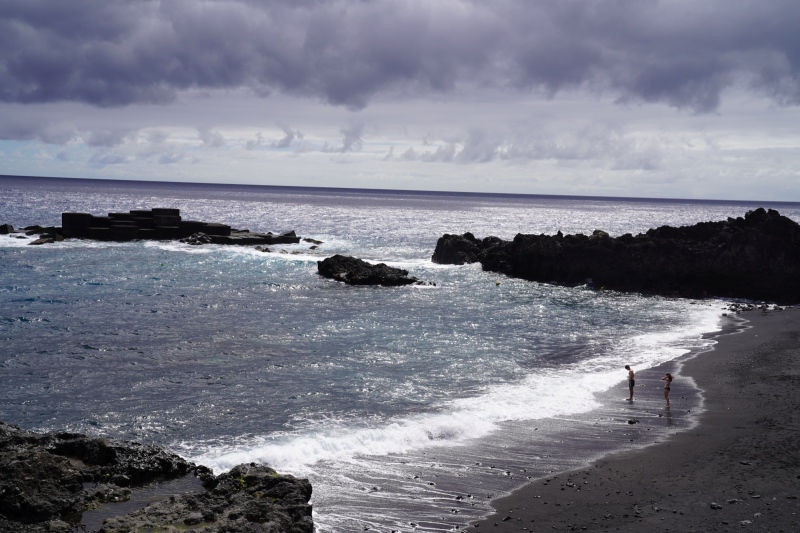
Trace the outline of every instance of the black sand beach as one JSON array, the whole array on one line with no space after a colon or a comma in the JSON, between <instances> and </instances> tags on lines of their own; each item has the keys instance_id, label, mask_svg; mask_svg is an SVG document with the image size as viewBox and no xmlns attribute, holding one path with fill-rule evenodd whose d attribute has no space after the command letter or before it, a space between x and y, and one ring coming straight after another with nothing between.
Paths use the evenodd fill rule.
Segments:
<instances>
[{"instance_id":1,"label":"black sand beach","mask_svg":"<svg viewBox=\"0 0 800 533\"><path fill-rule=\"evenodd\" d=\"M698 426L647 448L609 455L583 468L535 481L512 494L492 502L498 513L468 527L471 531L669 531L673 532L746 531L792 532L800 530L800 391L800 309L788 309L763 316L757 310L744 314L746 330L719 336L715 348L686 362L675 380L691 376L702 390L705 400Z\"/></svg>"}]
</instances>

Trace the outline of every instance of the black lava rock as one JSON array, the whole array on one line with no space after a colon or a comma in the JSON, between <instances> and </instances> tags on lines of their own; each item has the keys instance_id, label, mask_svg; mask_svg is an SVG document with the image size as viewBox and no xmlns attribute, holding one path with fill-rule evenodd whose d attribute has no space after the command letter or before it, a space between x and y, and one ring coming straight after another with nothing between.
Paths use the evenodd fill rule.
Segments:
<instances>
[{"instance_id":1,"label":"black lava rock","mask_svg":"<svg viewBox=\"0 0 800 533\"><path fill-rule=\"evenodd\" d=\"M205 533L264 532L313 533L310 500L312 488L307 480L281 475L266 466L251 464L238 466L229 473L214 477L210 469L189 462L160 448L137 443L90 437L72 433L39 434L0 423L0 530L27 533L75 530L83 512L98 505L127 500L136 486L194 475L200 478L204 491L196 494L173 497L125 515L105 519L102 532L167 530L177 524L190 525Z\"/></svg>"},{"instance_id":2,"label":"black lava rock","mask_svg":"<svg viewBox=\"0 0 800 533\"><path fill-rule=\"evenodd\" d=\"M663 226L636 236L628 234L614 238L599 229L591 235L542 235L518 234L511 242L492 237L479 240L467 232L464 236L445 235L439 239L432 260L441 264L481 263L484 270L533 281L570 285L586 284L598 288L671 296L699 298L710 296L734 297L790 303L800 302L800 225L775 211L759 208L740 217L717 222L704 222L684 227Z\"/></svg>"},{"instance_id":3,"label":"black lava rock","mask_svg":"<svg viewBox=\"0 0 800 533\"><path fill-rule=\"evenodd\" d=\"M408 276L408 271L402 269L390 267L382 263L373 265L357 258L337 254L318 262L318 273L324 277L353 285L371 285L398 286L423 283L416 278Z\"/></svg>"},{"instance_id":4,"label":"black lava rock","mask_svg":"<svg viewBox=\"0 0 800 533\"><path fill-rule=\"evenodd\" d=\"M100 532L139 531L158 531L174 524L193 526L193 530L208 533L250 532L261 533L285 532L290 533L313 533L312 508L309 502L313 489L307 480L279 474L268 467L252 463L240 465L216 478L213 489L199 494L178 496L170 500L157 503L124 516L106 519Z\"/></svg>"}]
</instances>

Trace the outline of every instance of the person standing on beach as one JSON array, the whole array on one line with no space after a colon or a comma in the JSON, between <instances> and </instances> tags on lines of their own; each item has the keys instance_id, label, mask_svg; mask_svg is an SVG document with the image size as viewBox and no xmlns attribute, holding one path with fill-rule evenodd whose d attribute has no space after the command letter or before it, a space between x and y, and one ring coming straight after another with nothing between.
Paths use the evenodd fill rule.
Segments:
<instances>
[{"instance_id":1,"label":"person standing on beach","mask_svg":"<svg viewBox=\"0 0 800 533\"><path fill-rule=\"evenodd\" d=\"M624 369L628 370L628 383L630 394L628 401L633 401L634 387L635 385L634 372L629 365L625 365Z\"/></svg>"},{"instance_id":2,"label":"person standing on beach","mask_svg":"<svg viewBox=\"0 0 800 533\"><path fill-rule=\"evenodd\" d=\"M664 391L664 395L666 400L666 406L669 407L670 405L669 398L669 394L671 383L673 379L670 373L666 373L664 377L661 378L661 380L665 381Z\"/></svg>"}]
</instances>

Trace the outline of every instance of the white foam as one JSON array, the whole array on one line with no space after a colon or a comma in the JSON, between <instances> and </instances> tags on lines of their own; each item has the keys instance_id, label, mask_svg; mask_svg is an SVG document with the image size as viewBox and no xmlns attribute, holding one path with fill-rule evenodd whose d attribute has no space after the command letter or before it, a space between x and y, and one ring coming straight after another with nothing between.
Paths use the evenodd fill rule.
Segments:
<instances>
[{"instance_id":1,"label":"white foam","mask_svg":"<svg viewBox=\"0 0 800 533\"><path fill-rule=\"evenodd\" d=\"M13 248L25 246L29 244L32 240L28 238L22 239L18 238L14 235L8 234L10 235L0 235L0 247L4 247Z\"/></svg>"},{"instance_id":2,"label":"white foam","mask_svg":"<svg viewBox=\"0 0 800 533\"><path fill-rule=\"evenodd\" d=\"M81 239L67 239L65 240L39 246L32 246L31 249L35 249L39 248L45 250L56 248L107 248L125 246L130 244L125 243L102 241L97 241ZM16 234L0 235L0 247L24 247L30 245L30 243L39 238L39 235L30 236L23 239L17 238Z\"/></svg>"},{"instance_id":3,"label":"white foam","mask_svg":"<svg viewBox=\"0 0 800 533\"><path fill-rule=\"evenodd\" d=\"M315 263L323 259L328 256L319 254L299 253L288 253L274 252L274 251L267 254L262 253L262 257L266 257L279 259L287 261L297 261Z\"/></svg>"},{"instance_id":4,"label":"white foam","mask_svg":"<svg viewBox=\"0 0 800 533\"><path fill-rule=\"evenodd\" d=\"M242 444L213 449L191 458L195 461L209 466L216 470L227 470L240 463L256 461L268 464L275 468L299 473L322 461L351 461L362 455L382 455L404 453L434 445L460 445L469 440L485 436L497 428L498 423L510 420L527 420L574 414L591 410L598 406L592 394L602 389L605 383L603 377L597 375L587 376L542 373L530 376L521 383L498 385L490 388L481 396L448 402L436 413L418 415L369 427L351 428L333 421L327 421L301 435L282 435Z\"/></svg>"},{"instance_id":5,"label":"white foam","mask_svg":"<svg viewBox=\"0 0 800 533\"><path fill-rule=\"evenodd\" d=\"M686 311L690 315L685 326L679 329L669 329L658 332L640 335L631 338L622 342L620 349L621 357L627 357L626 363L644 368L651 368L667 361L674 360L687 353L691 348L711 346L715 341L708 339L702 339L702 335L719 329L721 316L719 301L699 302ZM608 358L600 358L602 362Z\"/></svg>"},{"instance_id":6,"label":"white foam","mask_svg":"<svg viewBox=\"0 0 800 533\"><path fill-rule=\"evenodd\" d=\"M177 241L142 241L145 248L154 248L160 250L171 252L178 252L190 254L208 254L214 252L218 245L207 245L197 246L191 245Z\"/></svg>"},{"instance_id":7,"label":"white foam","mask_svg":"<svg viewBox=\"0 0 800 533\"><path fill-rule=\"evenodd\" d=\"M637 336L626 341L620 351L595 358L590 361L561 366L556 369L539 369L518 382L490 386L477 396L443 402L434 412L357 427L335 420L317 421L300 433L274 435L207 449L192 456L191 460L211 467L216 471L225 471L242 462L261 462L280 470L306 475L314 471L314 465L322 461L354 462L361 456L399 454L434 446L457 446L490 434L501 422L545 419L568 416L590 411L600 406L594 395L607 390L621 381L620 368L626 362L643 369L679 357L687 352L689 345L700 345L700 334L717 329L719 314L714 304L706 304L690 310L691 325L689 329Z\"/></svg>"}]
</instances>

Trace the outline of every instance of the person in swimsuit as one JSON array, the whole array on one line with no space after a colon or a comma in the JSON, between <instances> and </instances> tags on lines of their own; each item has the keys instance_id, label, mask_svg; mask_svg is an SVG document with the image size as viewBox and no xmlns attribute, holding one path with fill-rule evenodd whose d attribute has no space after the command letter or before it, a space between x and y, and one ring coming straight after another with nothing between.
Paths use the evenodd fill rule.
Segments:
<instances>
[{"instance_id":1,"label":"person in swimsuit","mask_svg":"<svg viewBox=\"0 0 800 533\"><path fill-rule=\"evenodd\" d=\"M661 378L661 380L665 381L664 391L664 395L666 400L666 405L668 408L670 404L669 402L669 398L670 386L673 379L670 373L666 373L664 377Z\"/></svg>"},{"instance_id":2,"label":"person in swimsuit","mask_svg":"<svg viewBox=\"0 0 800 533\"><path fill-rule=\"evenodd\" d=\"M633 396L635 383L634 376L634 372L629 365L625 365L624 369L628 370L628 383L630 395L627 401L633 401Z\"/></svg>"}]
</instances>

